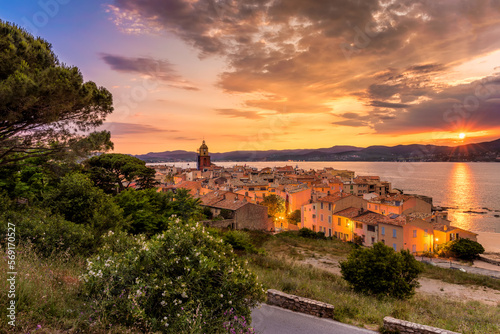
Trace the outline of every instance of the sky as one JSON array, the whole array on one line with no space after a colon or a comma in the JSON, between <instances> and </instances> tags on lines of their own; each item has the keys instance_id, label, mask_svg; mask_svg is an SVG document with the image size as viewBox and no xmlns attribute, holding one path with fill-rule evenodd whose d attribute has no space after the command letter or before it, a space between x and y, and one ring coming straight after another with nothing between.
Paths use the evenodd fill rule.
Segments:
<instances>
[{"instance_id":1,"label":"sky","mask_svg":"<svg viewBox=\"0 0 500 334\"><path fill-rule=\"evenodd\" d=\"M113 94L114 110L100 129L110 130L117 153L139 154L178 150L195 151L204 139L211 151L323 148L338 145L360 146L413 144L456 145L500 139L500 0L453 1L375 0L233 0L27 0L5 2L0 7L0 19L14 23L51 43L61 62L78 67L86 80L107 88Z\"/></svg>"}]
</instances>

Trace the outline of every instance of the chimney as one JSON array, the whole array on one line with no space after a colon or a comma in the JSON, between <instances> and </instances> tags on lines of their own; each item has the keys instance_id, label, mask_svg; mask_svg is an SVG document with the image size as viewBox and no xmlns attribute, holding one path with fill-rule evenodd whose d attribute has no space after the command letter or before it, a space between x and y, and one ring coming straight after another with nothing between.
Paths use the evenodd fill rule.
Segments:
<instances>
[{"instance_id":1,"label":"chimney","mask_svg":"<svg viewBox=\"0 0 500 334\"><path fill-rule=\"evenodd\" d=\"M443 228L444 231L447 231L448 230L448 226L446 225L444 225Z\"/></svg>"}]
</instances>

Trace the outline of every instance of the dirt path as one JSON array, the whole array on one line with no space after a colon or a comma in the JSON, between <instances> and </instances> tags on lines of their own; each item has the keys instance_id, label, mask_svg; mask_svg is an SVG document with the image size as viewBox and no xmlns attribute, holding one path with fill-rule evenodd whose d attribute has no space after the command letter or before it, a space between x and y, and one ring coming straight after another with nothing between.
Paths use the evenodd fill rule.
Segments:
<instances>
[{"instance_id":1,"label":"dirt path","mask_svg":"<svg viewBox=\"0 0 500 334\"><path fill-rule=\"evenodd\" d=\"M492 306L500 305L500 291L484 287L453 284L444 282L439 280L422 277L419 280L421 287L417 289L417 293L427 294L437 296L435 295L462 301L478 301ZM313 257L308 257L298 262L312 265L318 268L326 270L334 274L340 275L340 269L338 265L340 258L325 256L317 256Z\"/></svg>"}]
</instances>

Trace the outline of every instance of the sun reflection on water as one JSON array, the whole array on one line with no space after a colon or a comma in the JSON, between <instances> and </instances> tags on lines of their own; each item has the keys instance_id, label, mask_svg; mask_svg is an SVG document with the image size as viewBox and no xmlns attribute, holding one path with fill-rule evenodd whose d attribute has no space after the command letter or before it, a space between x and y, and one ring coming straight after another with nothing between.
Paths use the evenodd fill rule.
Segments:
<instances>
[{"instance_id":1,"label":"sun reflection on water","mask_svg":"<svg viewBox=\"0 0 500 334\"><path fill-rule=\"evenodd\" d=\"M474 196L476 184L471 172L469 165L465 163L455 163L450 177L449 186L449 203L458 210L450 210L450 220L452 221L452 225L468 230L475 230L469 213L463 213L463 211L478 209L475 197Z\"/></svg>"}]
</instances>

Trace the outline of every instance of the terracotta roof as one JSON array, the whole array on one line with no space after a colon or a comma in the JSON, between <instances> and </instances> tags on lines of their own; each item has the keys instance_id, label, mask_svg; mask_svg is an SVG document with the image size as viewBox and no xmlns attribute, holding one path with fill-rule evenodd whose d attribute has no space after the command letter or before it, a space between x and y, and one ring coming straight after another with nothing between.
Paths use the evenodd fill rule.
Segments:
<instances>
[{"instance_id":1,"label":"terracotta roof","mask_svg":"<svg viewBox=\"0 0 500 334\"><path fill-rule=\"evenodd\" d=\"M359 215L361 210L362 209L351 207L348 208L343 210L342 210L334 214L336 215L349 218L353 218Z\"/></svg>"},{"instance_id":2,"label":"terracotta roof","mask_svg":"<svg viewBox=\"0 0 500 334\"><path fill-rule=\"evenodd\" d=\"M226 209L234 211L250 203L246 201L236 200L226 199L222 200L207 206L210 206L216 208Z\"/></svg>"},{"instance_id":3,"label":"terracotta roof","mask_svg":"<svg viewBox=\"0 0 500 334\"><path fill-rule=\"evenodd\" d=\"M400 194L395 194L397 195L389 196L384 196L386 195L379 196L369 201L372 202L388 202L401 201L399 202L407 201L412 198L413 198L413 196Z\"/></svg>"},{"instance_id":4,"label":"terracotta roof","mask_svg":"<svg viewBox=\"0 0 500 334\"><path fill-rule=\"evenodd\" d=\"M190 190L197 190L202 188L202 186L201 182L195 181L184 181L182 182L177 184L170 187L168 188L172 188L177 189L182 188Z\"/></svg>"},{"instance_id":5,"label":"terracotta roof","mask_svg":"<svg viewBox=\"0 0 500 334\"><path fill-rule=\"evenodd\" d=\"M433 229L436 230L443 232L449 232L453 230L460 230L465 231L472 234L477 235L479 235L475 233L461 228L453 226L435 222L436 223L432 223ZM446 229L445 231L445 227L446 225Z\"/></svg>"},{"instance_id":6,"label":"terracotta roof","mask_svg":"<svg viewBox=\"0 0 500 334\"><path fill-rule=\"evenodd\" d=\"M343 193L337 192L339 193L334 193L336 194L326 196L319 199L317 201L324 202L334 203L342 199L353 195L345 193Z\"/></svg>"},{"instance_id":7,"label":"terracotta roof","mask_svg":"<svg viewBox=\"0 0 500 334\"><path fill-rule=\"evenodd\" d=\"M353 220L372 225L376 225L380 222L386 223L386 221L390 220L389 218L381 214L370 211L365 211L363 212L357 216L352 218Z\"/></svg>"}]
</instances>

